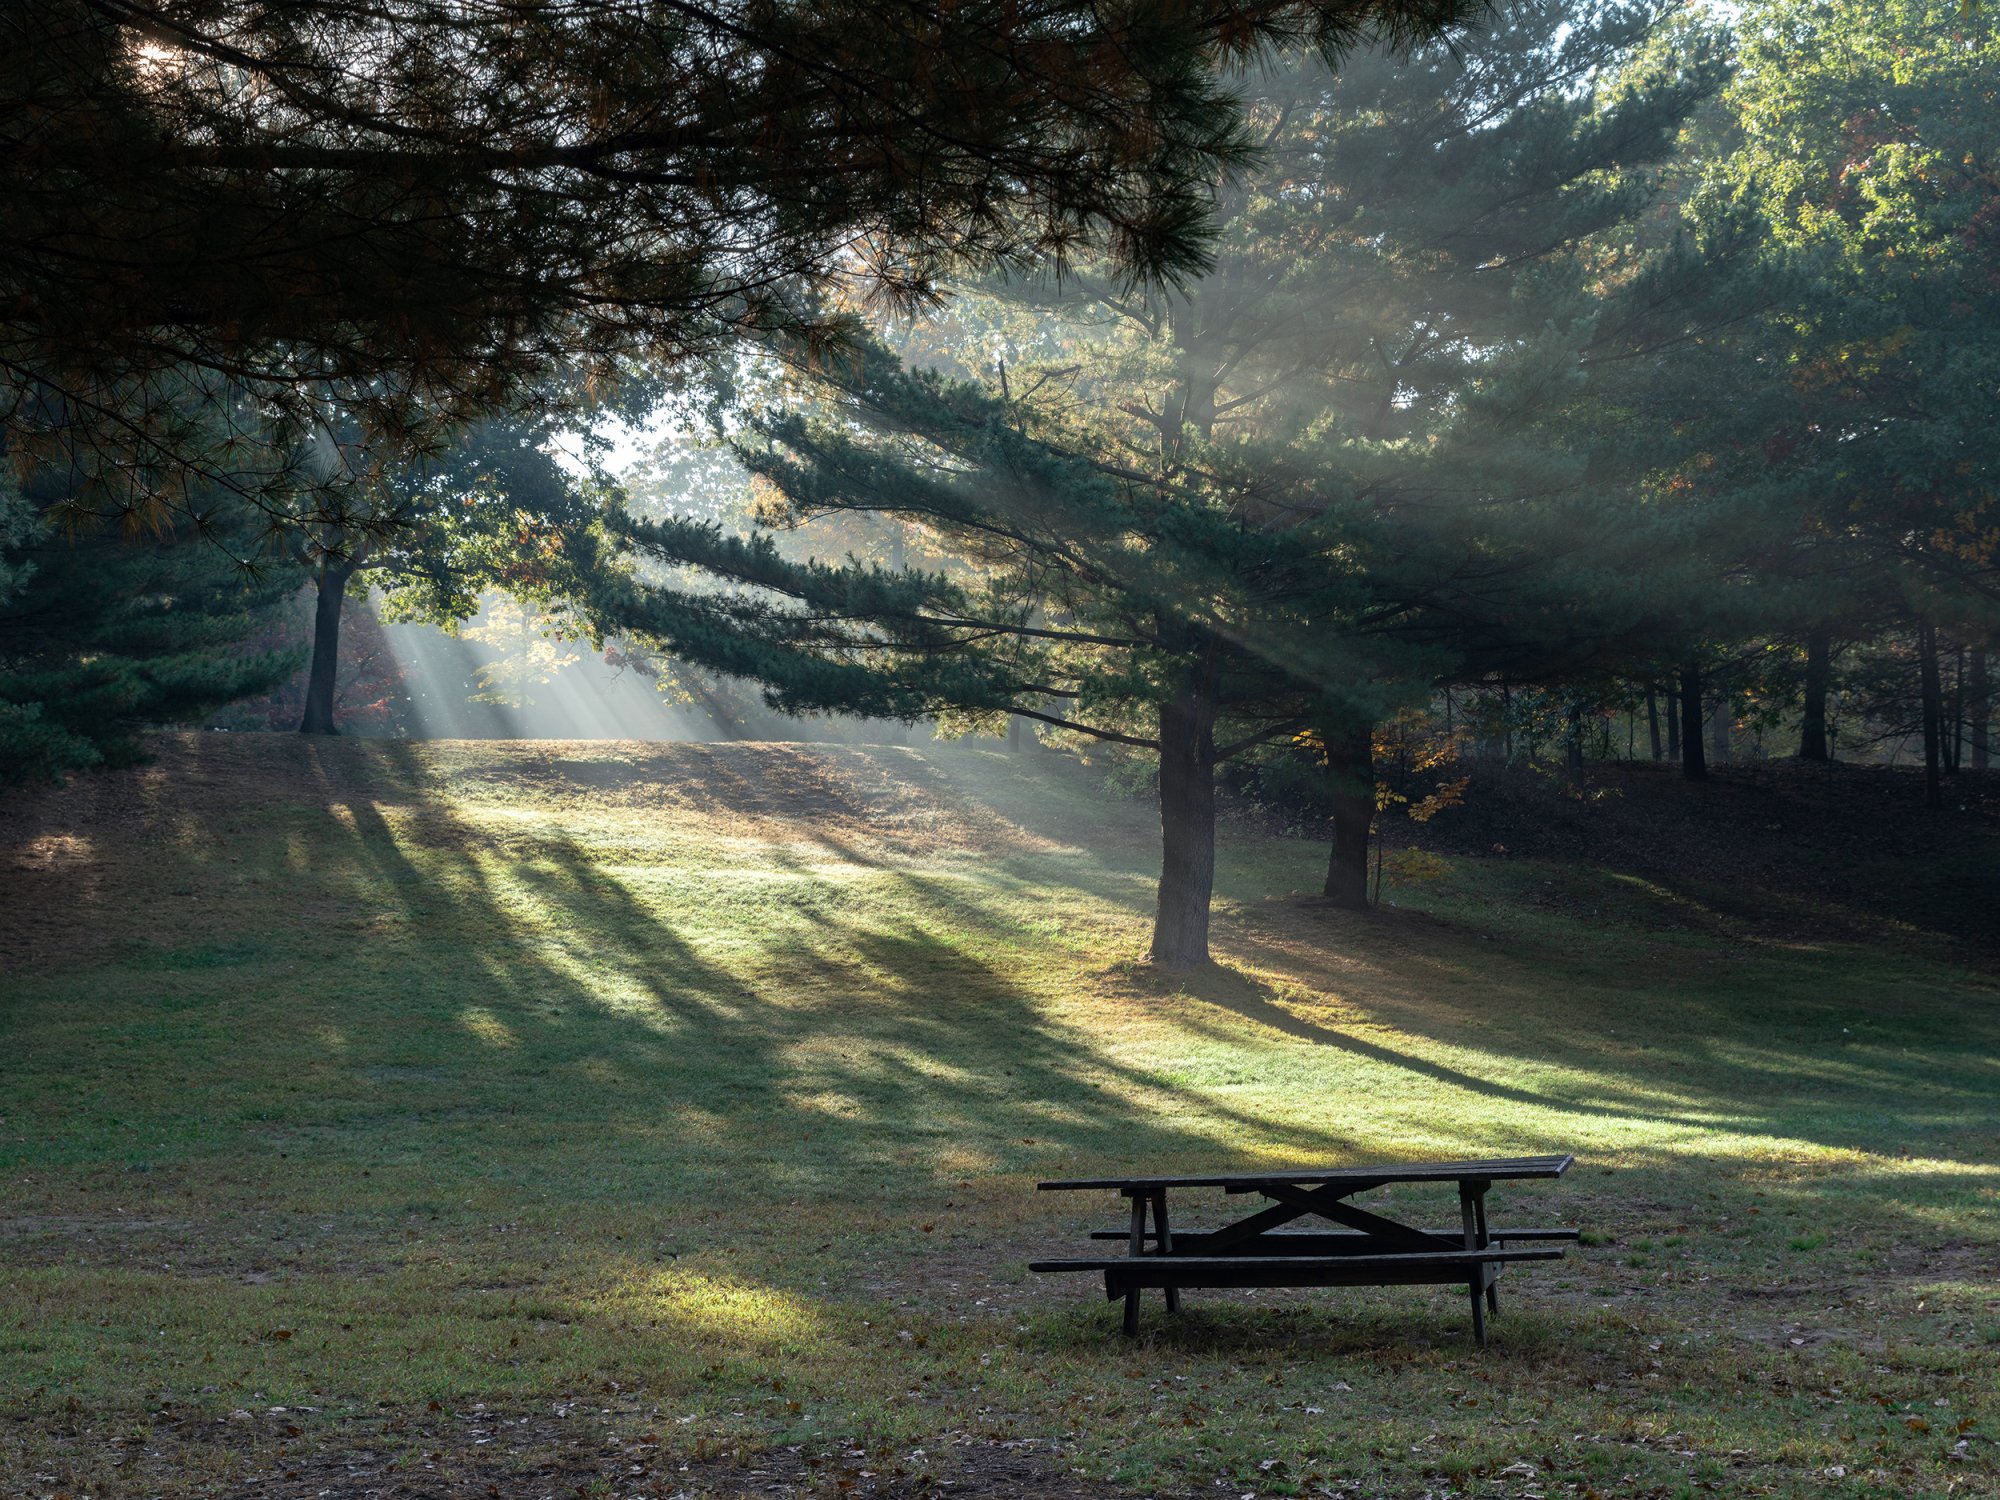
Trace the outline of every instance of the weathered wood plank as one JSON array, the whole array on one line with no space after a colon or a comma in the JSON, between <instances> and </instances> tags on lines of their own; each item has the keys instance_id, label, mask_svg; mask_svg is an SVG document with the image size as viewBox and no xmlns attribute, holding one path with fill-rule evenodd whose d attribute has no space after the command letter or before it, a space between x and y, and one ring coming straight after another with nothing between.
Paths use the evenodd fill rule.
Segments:
<instances>
[{"instance_id":1,"label":"weathered wood plank","mask_svg":"<svg viewBox=\"0 0 2000 1500\"><path fill-rule=\"evenodd\" d=\"M1304 1246L1305 1241L1326 1241L1338 1245L1372 1241L1374 1236L1360 1232L1296 1231L1279 1229L1264 1231L1257 1242L1278 1242L1288 1246L1295 1242L1301 1244L1298 1250L1280 1249L1268 1253L1320 1253ZM1488 1238L1495 1243L1511 1241L1577 1241L1582 1231L1572 1228L1502 1229L1489 1230ZM1193 1253L1203 1253L1196 1247L1205 1237L1218 1233L1216 1228L1175 1230L1174 1243ZM1129 1238L1125 1228L1090 1231L1089 1239L1123 1242ZM1421 1233L1449 1239L1459 1231L1446 1228L1422 1228ZM1336 1249L1324 1253L1341 1253Z\"/></svg>"},{"instance_id":2,"label":"weathered wood plank","mask_svg":"<svg viewBox=\"0 0 2000 1500\"><path fill-rule=\"evenodd\" d=\"M1192 1274L1216 1268L1267 1267L1277 1269L1309 1270L1321 1265L1360 1269L1427 1266L1457 1268L1456 1280L1466 1275L1465 1267L1483 1262L1503 1263L1564 1258L1566 1251L1556 1248L1505 1250L1489 1248L1481 1250L1424 1251L1318 1257L1226 1255L1220 1256L1150 1253L1135 1257L1068 1257L1031 1262L1028 1269L1038 1272L1056 1272L1136 1269L1169 1273L1184 1270Z\"/></svg>"},{"instance_id":3,"label":"weathered wood plank","mask_svg":"<svg viewBox=\"0 0 2000 1500\"><path fill-rule=\"evenodd\" d=\"M1195 1268L1177 1259L1148 1257L1135 1261L1122 1261L1103 1270L1108 1294L1116 1298L1137 1287L1291 1288L1350 1286L1451 1285L1466 1288L1481 1285L1480 1274L1487 1268L1458 1263L1417 1262L1413 1257L1397 1264L1358 1265L1350 1259L1307 1261L1290 1260L1281 1264L1242 1258L1214 1258Z\"/></svg>"},{"instance_id":4,"label":"weathered wood plank","mask_svg":"<svg viewBox=\"0 0 2000 1500\"><path fill-rule=\"evenodd\" d=\"M1198 1176L1134 1176L1047 1180L1037 1183L1038 1190L1112 1189L1139 1193L1174 1187L1219 1187L1255 1191L1265 1183L1322 1184L1345 1182L1375 1183L1545 1179L1560 1177L1574 1163L1573 1155L1549 1155L1479 1160L1366 1165L1334 1169L1309 1169Z\"/></svg>"}]
</instances>

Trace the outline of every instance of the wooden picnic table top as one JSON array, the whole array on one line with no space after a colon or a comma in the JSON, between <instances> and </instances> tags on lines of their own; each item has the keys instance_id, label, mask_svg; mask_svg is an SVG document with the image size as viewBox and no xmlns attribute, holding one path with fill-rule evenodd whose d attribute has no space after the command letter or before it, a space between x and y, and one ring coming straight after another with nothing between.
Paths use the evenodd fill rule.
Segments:
<instances>
[{"instance_id":1,"label":"wooden picnic table top","mask_svg":"<svg viewBox=\"0 0 2000 1500\"><path fill-rule=\"evenodd\" d=\"M1128 1192L1184 1187L1220 1187L1232 1190L1254 1190L1262 1184L1334 1184L1346 1182L1369 1185L1402 1182L1544 1179L1560 1177L1575 1159L1567 1154L1475 1160L1367 1165L1330 1169L1269 1170L1250 1173L1197 1176L1140 1176L1050 1180L1037 1183L1037 1190L1119 1189Z\"/></svg>"}]
</instances>

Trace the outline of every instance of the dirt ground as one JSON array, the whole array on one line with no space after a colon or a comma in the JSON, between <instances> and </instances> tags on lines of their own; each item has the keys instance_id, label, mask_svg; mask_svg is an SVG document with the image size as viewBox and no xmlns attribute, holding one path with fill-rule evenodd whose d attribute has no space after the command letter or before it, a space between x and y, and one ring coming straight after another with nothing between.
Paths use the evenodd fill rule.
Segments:
<instances>
[{"instance_id":1,"label":"dirt ground","mask_svg":"<svg viewBox=\"0 0 2000 1500\"><path fill-rule=\"evenodd\" d=\"M533 1411L441 1410L330 1420L313 1411L275 1407L212 1418L156 1412L144 1432L106 1433L76 1419L59 1453L63 1473L42 1475L52 1494L80 1500L91 1492L138 1495L204 1474L221 1500L589 1500L615 1493L622 1500L735 1500L777 1495L832 1500L936 1500L940 1497L1013 1497L1025 1500L1117 1500L1128 1492L1071 1473L1059 1440L1027 1438L998 1443L947 1431L918 1449L873 1453L847 1446L718 1452L712 1443L678 1437L673 1417L588 1401L567 1401Z\"/></svg>"}]
</instances>

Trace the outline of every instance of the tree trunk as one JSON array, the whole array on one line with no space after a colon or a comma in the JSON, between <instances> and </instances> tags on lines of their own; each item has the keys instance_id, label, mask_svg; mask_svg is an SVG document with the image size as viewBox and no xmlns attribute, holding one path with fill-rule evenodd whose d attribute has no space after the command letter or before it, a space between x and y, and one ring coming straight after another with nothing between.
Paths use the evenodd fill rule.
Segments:
<instances>
[{"instance_id":1,"label":"tree trunk","mask_svg":"<svg viewBox=\"0 0 2000 1500\"><path fill-rule=\"evenodd\" d=\"M1716 764L1727 764L1731 758L1731 744L1730 740L1731 722L1727 696L1716 697L1711 707L1710 720L1711 740L1710 753L1712 762Z\"/></svg>"},{"instance_id":2,"label":"tree trunk","mask_svg":"<svg viewBox=\"0 0 2000 1500\"><path fill-rule=\"evenodd\" d=\"M1925 765L1925 804L1927 808L1940 809L1943 805L1940 777L1940 721L1942 713L1942 697L1938 666L1935 628L1928 619L1920 619L1917 624Z\"/></svg>"},{"instance_id":3,"label":"tree trunk","mask_svg":"<svg viewBox=\"0 0 2000 1500\"><path fill-rule=\"evenodd\" d=\"M1662 730L1657 688L1650 681L1646 690L1646 708L1649 731L1651 760L1659 763L1663 758Z\"/></svg>"},{"instance_id":4,"label":"tree trunk","mask_svg":"<svg viewBox=\"0 0 2000 1500\"><path fill-rule=\"evenodd\" d=\"M1964 749L1966 693L1965 652L1962 645L1954 648L1953 685L1950 706L1942 712L1941 731L1943 746L1943 768L1946 775L1955 776L1960 772Z\"/></svg>"},{"instance_id":5,"label":"tree trunk","mask_svg":"<svg viewBox=\"0 0 2000 1500\"><path fill-rule=\"evenodd\" d=\"M1583 706L1581 700L1571 699L1566 710L1565 751L1565 769L1570 781L1580 781L1583 773L1585 751L1583 723Z\"/></svg>"},{"instance_id":6,"label":"tree trunk","mask_svg":"<svg viewBox=\"0 0 2000 1500\"><path fill-rule=\"evenodd\" d=\"M1668 710L1666 717L1667 760L1677 763L1681 762L1681 712L1677 687L1672 687L1667 694Z\"/></svg>"},{"instance_id":7,"label":"tree trunk","mask_svg":"<svg viewBox=\"0 0 2000 1500\"><path fill-rule=\"evenodd\" d=\"M1702 674L1699 662L1690 662L1683 666L1679 675L1681 763L1684 780L1705 781L1708 773L1703 748Z\"/></svg>"},{"instance_id":8,"label":"tree trunk","mask_svg":"<svg viewBox=\"0 0 2000 1500\"><path fill-rule=\"evenodd\" d=\"M1375 806L1372 761L1372 725L1324 731L1332 805L1332 843L1323 895L1336 906L1351 910L1366 910L1369 905L1369 849Z\"/></svg>"},{"instance_id":9,"label":"tree trunk","mask_svg":"<svg viewBox=\"0 0 2000 1500\"><path fill-rule=\"evenodd\" d=\"M1831 760L1826 731L1826 703L1830 678L1830 632L1824 627L1812 629L1807 638L1807 655L1799 758L1804 761L1824 763Z\"/></svg>"},{"instance_id":10,"label":"tree trunk","mask_svg":"<svg viewBox=\"0 0 2000 1500\"><path fill-rule=\"evenodd\" d=\"M1990 765L1991 684L1987 649L1975 646L1971 654L1968 687L1968 723L1971 770L1986 771Z\"/></svg>"},{"instance_id":11,"label":"tree trunk","mask_svg":"<svg viewBox=\"0 0 2000 1500\"><path fill-rule=\"evenodd\" d=\"M1159 706L1162 860L1150 959L1166 969L1180 970L1203 966L1209 961L1208 940L1215 848L1213 701L1212 675L1206 672Z\"/></svg>"},{"instance_id":12,"label":"tree trunk","mask_svg":"<svg viewBox=\"0 0 2000 1500\"><path fill-rule=\"evenodd\" d=\"M334 721L334 699L337 682L340 629L345 589L354 570L353 563L323 560L318 571L312 656L300 733L334 735L339 733Z\"/></svg>"}]
</instances>

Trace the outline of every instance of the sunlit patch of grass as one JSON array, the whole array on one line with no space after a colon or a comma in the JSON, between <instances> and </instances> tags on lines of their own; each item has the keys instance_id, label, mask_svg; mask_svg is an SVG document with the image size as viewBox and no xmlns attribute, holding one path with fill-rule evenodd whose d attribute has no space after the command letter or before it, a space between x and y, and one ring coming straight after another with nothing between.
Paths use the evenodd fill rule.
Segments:
<instances>
[{"instance_id":1,"label":"sunlit patch of grass","mask_svg":"<svg viewBox=\"0 0 2000 1500\"><path fill-rule=\"evenodd\" d=\"M1522 861L1459 859L1370 919L1297 906L1320 849L1226 830L1215 973L1169 978L1141 965L1155 820L1070 765L984 753L826 752L787 811L799 752L781 747L300 746L277 738L170 751L235 759L231 796L172 806L175 920L116 949L79 952L0 979L0 1400L23 1432L76 1448L69 1402L118 1426L156 1410L304 1404L338 1415L431 1401L672 1411L674 1442L919 1444L945 1430L999 1440L1067 1434L1072 1461L1138 1488L1412 1492L1511 1487L1663 1495L1688 1485L1818 1496L1833 1465L1880 1494L1938 1493L1969 1472L1950 1444L2000 1425L1989 1270L2000 1240L2000 1142L1991 1108L2000 1040L1992 978L1932 953L1739 942L1722 922L1677 931L1658 920L1662 893ZM1125 1344L1097 1287L1027 1275L1024 1262L1121 1217L1117 1199L1035 1193L1041 1177L1549 1150L1580 1156L1564 1183L1496 1189L1497 1213L1584 1230L1572 1259L1507 1278L1492 1351L1471 1349L1462 1292L1194 1293L1178 1320L1148 1301L1141 1344ZM88 860L166 839L144 808L67 836ZM1178 1207L1184 1228L1236 1209L1219 1194ZM1457 1205L1400 1190L1398 1209L1449 1218ZM1530 899L1554 879L1593 919Z\"/></svg>"},{"instance_id":2,"label":"sunlit patch of grass","mask_svg":"<svg viewBox=\"0 0 2000 1500\"><path fill-rule=\"evenodd\" d=\"M687 1269L632 1266L614 1276L584 1307L593 1315L643 1320L675 1340L727 1353L776 1353L811 1344L823 1336L826 1324L812 1304L797 1294L749 1283L724 1273Z\"/></svg>"},{"instance_id":3,"label":"sunlit patch of grass","mask_svg":"<svg viewBox=\"0 0 2000 1500\"><path fill-rule=\"evenodd\" d=\"M518 1038L513 1029L484 1007L470 1006L460 1013L460 1022L469 1033L491 1046L504 1048L518 1046Z\"/></svg>"}]
</instances>

